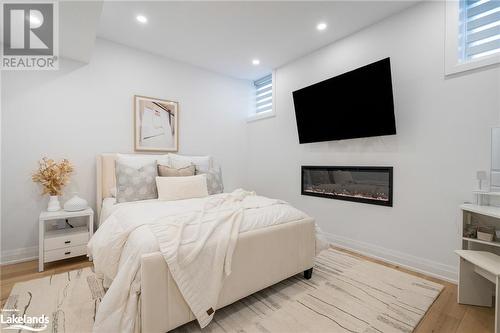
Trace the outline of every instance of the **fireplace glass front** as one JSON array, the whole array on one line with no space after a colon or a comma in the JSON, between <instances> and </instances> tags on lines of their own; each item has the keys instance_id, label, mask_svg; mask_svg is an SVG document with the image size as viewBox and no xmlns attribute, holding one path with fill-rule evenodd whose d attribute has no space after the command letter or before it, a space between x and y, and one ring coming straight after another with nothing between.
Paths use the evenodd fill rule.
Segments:
<instances>
[{"instance_id":1,"label":"fireplace glass front","mask_svg":"<svg viewBox=\"0 0 500 333\"><path fill-rule=\"evenodd\" d=\"M392 207L393 167L331 166L302 166L302 186L301 191L302 195L316 196L372 204L388 206Z\"/></svg>"}]
</instances>

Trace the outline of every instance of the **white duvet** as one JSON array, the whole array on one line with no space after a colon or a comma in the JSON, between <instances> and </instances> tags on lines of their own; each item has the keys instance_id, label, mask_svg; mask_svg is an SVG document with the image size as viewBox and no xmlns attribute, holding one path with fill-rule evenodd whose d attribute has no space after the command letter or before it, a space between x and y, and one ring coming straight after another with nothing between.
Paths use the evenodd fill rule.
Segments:
<instances>
[{"instance_id":1,"label":"white duvet","mask_svg":"<svg viewBox=\"0 0 500 333\"><path fill-rule=\"evenodd\" d=\"M95 320L94 332L133 332L138 322L138 304L140 289L140 264L142 255L161 250L168 263L168 258L177 258L177 250L181 249L180 243L184 244L186 249L190 249L181 259L198 265L203 258L193 254L192 249L207 241L208 237L203 237L207 232L216 230L213 223L226 223L226 229L221 229L218 237L215 231L215 240L225 233L238 233L306 218L307 215L284 202L255 195L254 193L238 190L232 193L215 195L203 198L165 202L156 200L117 204L111 208L107 207L107 217L89 243L89 252L93 258L96 273L103 277L105 287L109 288L99 307ZM201 298L186 300L192 309L205 309L206 305L216 304L218 294L205 295L201 292ZM224 251L230 251L226 259L226 252L222 256L224 263L220 266L226 273L230 273L230 258L235 245L235 238L232 243L228 237L223 243ZM197 281L195 276L186 270L184 275L173 276L176 283L179 278ZM213 207L223 204L225 213L216 215ZM201 318L197 316L203 326L210 322L211 316ZM196 284L191 281L186 290L193 294ZM179 236L179 225L188 225ZM200 220L206 221L200 230ZM204 210L203 219L198 219ZM199 314L205 311L192 311ZM218 283L215 276L214 285ZM180 286L181 294L184 288ZM169 268L173 268L170 261ZM180 271L177 266L176 272Z\"/></svg>"}]
</instances>

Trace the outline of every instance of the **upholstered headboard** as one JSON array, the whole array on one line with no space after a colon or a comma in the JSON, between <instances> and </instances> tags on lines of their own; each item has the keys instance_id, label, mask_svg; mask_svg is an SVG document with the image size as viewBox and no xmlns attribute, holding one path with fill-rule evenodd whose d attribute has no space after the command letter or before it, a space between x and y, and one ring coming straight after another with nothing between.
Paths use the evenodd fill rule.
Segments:
<instances>
[{"instance_id":1,"label":"upholstered headboard","mask_svg":"<svg viewBox=\"0 0 500 333\"><path fill-rule=\"evenodd\" d=\"M97 187L96 202L97 214L99 219L102 205L103 199L111 196L110 189L116 186L115 175L115 161L118 157L118 153L105 153L97 155L96 167ZM155 158L156 157L163 156L158 154L154 155L138 154L120 154L123 155L129 155L149 157Z\"/></svg>"}]
</instances>

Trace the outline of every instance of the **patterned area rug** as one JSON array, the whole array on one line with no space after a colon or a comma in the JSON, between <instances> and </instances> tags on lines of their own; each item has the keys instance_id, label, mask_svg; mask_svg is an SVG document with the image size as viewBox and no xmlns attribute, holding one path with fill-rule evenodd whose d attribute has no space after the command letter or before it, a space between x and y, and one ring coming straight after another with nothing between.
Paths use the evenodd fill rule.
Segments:
<instances>
[{"instance_id":1,"label":"patterned area rug","mask_svg":"<svg viewBox=\"0 0 500 333\"><path fill-rule=\"evenodd\" d=\"M203 332L348 332L352 333L393 332L412 332L423 316L442 290L443 286L414 276L331 249L321 254L316 260L312 279L306 280L299 274L217 311L214 320ZM91 332L95 312L104 293L101 282L97 279L90 268L73 271L16 284L3 310L3 316L23 315L36 316L46 315L49 319L47 332ZM196 321L177 328L174 332L201 332Z\"/></svg>"}]
</instances>

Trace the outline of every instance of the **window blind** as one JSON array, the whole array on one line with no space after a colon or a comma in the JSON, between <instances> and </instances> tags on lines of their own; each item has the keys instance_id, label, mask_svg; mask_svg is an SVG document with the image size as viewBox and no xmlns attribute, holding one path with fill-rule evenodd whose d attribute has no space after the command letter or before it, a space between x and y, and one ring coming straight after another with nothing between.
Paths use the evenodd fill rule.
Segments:
<instances>
[{"instance_id":1,"label":"window blind","mask_svg":"<svg viewBox=\"0 0 500 333\"><path fill-rule=\"evenodd\" d=\"M270 111L272 111L272 73L266 76L255 81L254 82L255 89L256 93L256 113L260 113Z\"/></svg>"},{"instance_id":2,"label":"window blind","mask_svg":"<svg viewBox=\"0 0 500 333\"><path fill-rule=\"evenodd\" d=\"M461 30L460 41L461 41L459 51L461 59L465 61L495 54L500 52L500 0L461 0L460 5L460 32Z\"/></svg>"}]
</instances>

